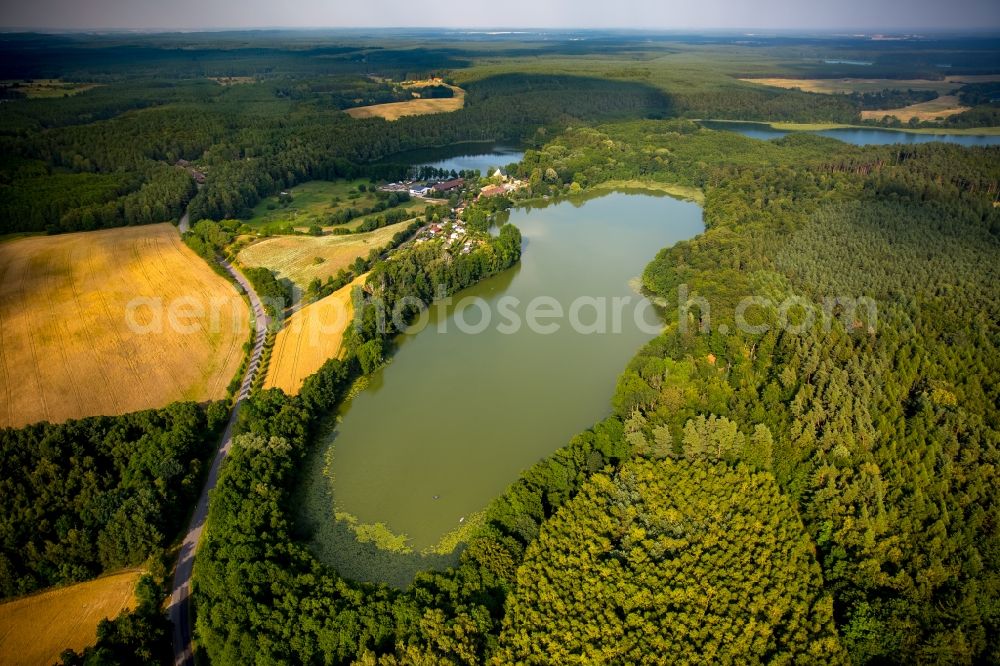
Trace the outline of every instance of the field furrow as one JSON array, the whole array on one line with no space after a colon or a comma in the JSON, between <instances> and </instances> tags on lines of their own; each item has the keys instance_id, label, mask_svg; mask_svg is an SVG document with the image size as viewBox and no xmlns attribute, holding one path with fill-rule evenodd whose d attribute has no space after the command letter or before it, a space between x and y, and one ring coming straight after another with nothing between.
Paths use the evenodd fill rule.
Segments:
<instances>
[{"instance_id":1,"label":"field furrow","mask_svg":"<svg viewBox=\"0 0 1000 666\"><path fill-rule=\"evenodd\" d=\"M369 274L364 274L349 284L330 295L303 308L290 317L284 329L279 332L276 338L265 383L265 388L278 387L290 394L297 394L306 378L314 373L329 359L340 356L343 336L351 322L353 310L352 289L363 285Z\"/></svg>"},{"instance_id":2,"label":"field furrow","mask_svg":"<svg viewBox=\"0 0 1000 666\"><path fill-rule=\"evenodd\" d=\"M121 611L135 605L134 588L141 573L129 571L106 576L87 582L51 590L0 604L0 662L8 666L28 666L57 663L61 653L68 648L79 650L95 643L98 623L103 619L117 617Z\"/></svg>"},{"instance_id":3,"label":"field furrow","mask_svg":"<svg viewBox=\"0 0 1000 666\"><path fill-rule=\"evenodd\" d=\"M241 361L241 348L249 333L248 307L233 287L181 242L174 225L162 224L13 240L0 245L0 322L3 345L3 388L0 426L19 426L46 418L55 422L94 414L114 414L161 406L182 398L200 401L222 398Z\"/></svg>"}]
</instances>

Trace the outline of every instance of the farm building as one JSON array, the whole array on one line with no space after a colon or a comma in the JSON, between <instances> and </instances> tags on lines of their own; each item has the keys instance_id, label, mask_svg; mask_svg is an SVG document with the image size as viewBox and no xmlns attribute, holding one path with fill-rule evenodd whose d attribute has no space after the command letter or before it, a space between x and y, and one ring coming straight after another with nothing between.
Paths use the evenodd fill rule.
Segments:
<instances>
[{"instance_id":1,"label":"farm building","mask_svg":"<svg viewBox=\"0 0 1000 666\"><path fill-rule=\"evenodd\" d=\"M485 197L490 197L504 195L507 191L505 187L498 185L494 185L492 186L488 186L482 189L479 196Z\"/></svg>"},{"instance_id":2,"label":"farm building","mask_svg":"<svg viewBox=\"0 0 1000 666\"><path fill-rule=\"evenodd\" d=\"M449 192L461 188L464 184L464 179L460 178L435 183L432 187L435 191L442 193Z\"/></svg>"}]
</instances>

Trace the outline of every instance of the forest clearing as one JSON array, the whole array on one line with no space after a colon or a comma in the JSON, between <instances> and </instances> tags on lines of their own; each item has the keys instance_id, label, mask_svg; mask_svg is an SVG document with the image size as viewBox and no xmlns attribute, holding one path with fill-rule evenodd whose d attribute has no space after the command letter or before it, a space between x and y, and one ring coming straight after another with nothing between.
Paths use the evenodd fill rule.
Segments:
<instances>
[{"instance_id":1,"label":"forest clearing","mask_svg":"<svg viewBox=\"0 0 1000 666\"><path fill-rule=\"evenodd\" d=\"M346 109L345 112L353 118L357 119L378 117L389 121L393 121L406 116L423 115L452 112L463 108L465 103L465 90L455 86L449 86L453 91L455 96L448 98L416 98L412 100L401 102L394 102ZM438 81L421 81L405 85L405 87L415 89L431 85L439 85Z\"/></svg>"},{"instance_id":2,"label":"forest clearing","mask_svg":"<svg viewBox=\"0 0 1000 666\"><path fill-rule=\"evenodd\" d=\"M281 194L263 199L253 210L252 217L245 222L256 229L268 231L273 235L287 234L291 231L307 232L314 225L328 231L339 228L354 230L363 222L363 218L379 210L375 208L381 199L374 187L367 189L368 181L364 179L330 181L320 180L308 181L287 190L289 200L283 201ZM400 205L416 213L427 204L419 200L412 200ZM331 223L331 218L338 215L351 216L351 221L345 223L337 222Z\"/></svg>"},{"instance_id":3,"label":"forest clearing","mask_svg":"<svg viewBox=\"0 0 1000 666\"><path fill-rule=\"evenodd\" d=\"M931 90L945 96L965 83L979 83L995 81L1000 78L992 75L959 75L937 79L836 78L832 79L807 79L778 77L764 78L740 78L741 81L767 86L788 89L797 89L807 92L827 94L841 94L877 92L887 89L896 89Z\"/></svg>"},{"instance_id":4,"label":"forest clearing","mask_svg":"<svg viewBox=\"0 0 1000 666\"><path fill-rule=\"evenodd\" d=\"M44 79L6 81L0 82L0 86L8 87L22 94L29 99L37 99L60 98L75 95L99 87L97 83L70 82L57 79Z\"/></svg>"},{"instance_id":5,"label":"forest clearing","mask_svg":"<svg viewBox=\"0 0 1000 666\"><path fill-rule=\"evenodd\" d=\"M904 80L848 78L834 79L808 79L773 77L771 78L741 78L740 80L749 83L792 90L797 89L806 92L825 94L848 94L856 92L875 92L888 88L933 90L943 95L956 87L944 80L936 81L921 79Z\"/></svg>"},{"instance_id":6,"label":"forest clearing","mask_svg":"<svg viewBox=\"0 0 1000 666\"><path fill-rule=\"evenodd\" d=\"M914 118L919 121L931 121L944 118L967 111L969 107L962 105L956 95L942 95L935 99L926 102L922 102L895 109L881 110L861 110L861 116L863 120L879 120L886 116L892 116L905 123Z\"/></svg>"},{"instance_id":7,"label":"forest clearing","mask_svg":"<svg viewBox=\"0 0 1000 666\"><path fill-rule=\"evenodd\" d=\"M62 652L67 649L78 651L95 643L97 626L104 619L114 619L123 609L135 607L135 586L142 573L136 571L128 571L65 587L54 589L0 604L0 662L9 666L48 664L57 662Z\"/></svg>"},{"instance_id":8,"label":"forest clearing","mask_svg":"<svg viewBox=\"0 0 1000 666\"><path fill-rule=\"evenodd\" d=\"M156 225L24 238L0 244L0 398L0 426L18 426L42 420L55 422L92 415L110 415L163 406L173 401L222 399L243 358L242 346L249 334L248 308L235 290L182 242L173 224Z\"/></svg>"}]
</instances>

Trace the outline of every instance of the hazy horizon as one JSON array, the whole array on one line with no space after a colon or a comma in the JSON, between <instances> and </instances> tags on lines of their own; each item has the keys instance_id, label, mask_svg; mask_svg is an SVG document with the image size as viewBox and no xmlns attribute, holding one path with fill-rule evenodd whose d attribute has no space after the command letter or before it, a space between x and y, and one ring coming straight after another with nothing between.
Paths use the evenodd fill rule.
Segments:
<instances>
[{"instance_id":1,"label":"hazy horizon","mask_svg":"<svg viewBox=\"0 0 1000 666\"><path fill-rule=\"evenodd\" d=\"M525 0L510 0L498 5L463 6L438 0L411 3L395 0L351 4L321 0L307 0L292 4L278 4L259 0L237 3L226 0L178 0L169 4L147 0L41 0L6 6L0 12L0 27L6 31L22 29L65 31L208 31L286 29L369 29L390 28L476 30L628 29L654 31L744 31L748 30L890 32L1000 31L1000 4L993 0L959 0L946 4L924 0L905 7L883 0L850 0L813 6L790 0L764 0L754 4L720 0L707 0L698 4L644 0L620 0L612 5L594 0L559 0L542 4Z\"/></svg>"}]
</instances>

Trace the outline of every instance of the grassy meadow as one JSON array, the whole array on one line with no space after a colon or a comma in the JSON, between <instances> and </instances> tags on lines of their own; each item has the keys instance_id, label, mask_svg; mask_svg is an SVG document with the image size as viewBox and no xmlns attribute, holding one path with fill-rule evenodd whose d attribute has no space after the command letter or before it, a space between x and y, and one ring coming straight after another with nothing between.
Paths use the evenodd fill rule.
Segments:
<instances>
[{"instance_id":1,"label":"grassy meadow","mask_svg":"<svg viewBox=\"0 0 1000 666\"><path fill-rule=\"evenodd\" d=\"M357 258L366 257L374 249L380 249L388 245L394 235L405 228L409 222L404 221L369 232L341 235L311 236L281 236L263 239L241 250L237 258L242 265L253 267L262 266L274 271L279 280L286 279L305 290L313 279L325 280L347 267Z\"/></svg>"},{"instance_id":2,"label":"grassy meadow","mask_svg":"<svg viewBox=\"0 0 1000 666\"><path fill-rule=\"evenodd\" d=\"M313 180L287 190L293 200L283 205L278 194L264 199L254 207L252 217L245 223L259 231L276 234L292 231L306 232L313 225L319 226L328 231L335 228L326 222L327 216L348 209L371 209L379 200L374 192L358 190L360 184L368 188L368 179L331 181ZM420 201L411 201L403 205L415 211L427 205ZM359 218L339 227L354 229L362 222Z\"/></svg>"},{"instance_id":3,"label":"grassy meadow","mask_svg":"<svg viewBox=\"0 0 1000 666\"><path fill-rule=\"evenodd\" d=\"M357 191L358 185L368 185L368 180L345 180L331 181L313 180L287 190L292 196L292 202L281 205L278 194L264 199L253 208L253 216L245 223L259 230L272 230L289 227L303 231L314 225L323 226L325 216L347 208L365 208L373 206L377 200L374 193Z\"/></svg>"}]
</instances>

